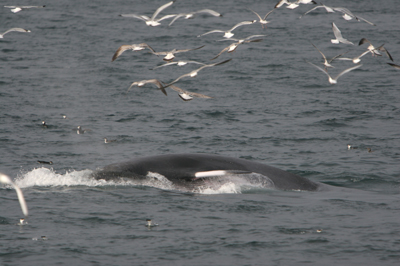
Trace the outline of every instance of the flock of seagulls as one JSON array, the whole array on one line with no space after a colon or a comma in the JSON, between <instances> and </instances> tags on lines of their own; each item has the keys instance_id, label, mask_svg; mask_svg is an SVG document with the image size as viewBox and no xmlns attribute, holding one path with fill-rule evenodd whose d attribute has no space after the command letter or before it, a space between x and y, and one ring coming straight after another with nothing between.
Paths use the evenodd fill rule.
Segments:
<instances>
[{"instance_id":1,"label":"flock of seagulls","mask_svg":"<svg viewBox=\"0 0 400 266\"><path fill-rule=\"evenodd\" d=\"M151 46L145 43L138 43L140 44L121 45L113 55L111 62L113 62L127 50L140 51L147 49L153 54L157 56L164 56L162 59L168 63L154 67L152 70L173 65L184 66L191 64L201 65L202 66L176 78L168 83L163 82L158 79L152 79L133 82L128 89L128 92L133 86L141 87L151 83L163 93L167 95L166 87L176 92L183 101L191 101L194 97L206 99L213 98L203 94L191 92L180 88L175 85L182 79L188 77L192 78L197 76L200 71L206 68L218 66L230 62L232 59L225 60L217 63L208 64L192 60L184 60L174 61L176 54L202 49L205 45L190 49L173 49L169 51L156 52ZM196 37L200 37L215 33L223 33L223 41L235 41L228 46L210 60L218 58L222 53L226 52L230 53L236 50L240 44L260 42L268 35L252 35L246 38L238 39L233 39L235 29L256 23L260 23L263 30L267 29L267 24L272 23L266 19L277 9L285 5L289 9L294 9L300 6L300 4L314 4L316 6L301 15L300 19L306 15L318 9L325 9L327 13L334 13L338 12L342 14L343 19L348 20L354 19L358 21L368 23L369 25L376 26L375 24L361 17L356 15L346 8L340 7L330 7L323 4L318 5L314 0L297 0L293 2L286 0L280 0L271 11L270 11L263 17L253 10L248 8L258 19L248 20L239 22L227 30L215 29L201 34ZM322 64L323 68L307 60L305 61L328 76L329 83L336 84L339 78L343 75L361 67L360 61L362 57L369 53L376 57L382 56L381 52L385 53L390 60L394 61L392 57L383 44L376 48L367 38L363 38L359 41L359 45L368 44L367 50L360 55L353 58L341 57L349 52L344 52L332 58L328 59L322 51L315 45L311 42L312 46L321 54L324 61ZM203 9L187 13L182 13L159 16L159 14L174 4L177 0L173 0L159 7L151 16L132 14L121 14L120 17L135 18L144 21L147 26L153 27L160 26L162 21L172 19L168 26L172 26L179 18L192 19L201 13L216 17L223 17L220 13L210 9ZM28 217L28 209L24 197L20 188L7 176L0 173L0 183L11 185L16 191L23 214ZM340 72L336 77L332 77L328 72L328 68L335 68L331 63L337 60L350 60L356 65ZM332 29L335 39L330 40L334 44L355 45L352 42L344 38L341 32L334 22L332 22ZM26 9L39 8L43 8L46 6L3 6L9 8L11 12L16 13ZM18 32L27 33L31 31L21 28L12 28L0 34L0 38L11 32ZM78 126L76 129L76 134L82 134L87 131ZM400 66L393 63L386 63L396 69L400 69ZM109 143L115 141L104 138L104 143ZM38 163L45 164L52 164L52 162L38 161ZM155 226L148 219L148 226ZM349 145L348 145L348 150L357 148ZM47 127L46 123L43 121L42 126ZM367 152L373 152L369 147Z\"/></svg>"}]
</instances>

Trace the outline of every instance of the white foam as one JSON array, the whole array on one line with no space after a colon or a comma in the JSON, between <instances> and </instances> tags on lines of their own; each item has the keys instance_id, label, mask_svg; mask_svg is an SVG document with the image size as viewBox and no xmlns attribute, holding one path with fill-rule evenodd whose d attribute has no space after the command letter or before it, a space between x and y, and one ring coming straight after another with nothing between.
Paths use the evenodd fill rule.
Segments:
<instances>
[{"instance_id":1,"label":"white foam","mask_svg":"<svg viewBox=\"0 0 400 266\"><path fill-rule=\"evenodd\" d=\"M57 173L52 169L43 167L41 168L37 168L33 170L23 174L16 179L15 182L19 187L24 188L37 186L40 187L72 186L86 186L93 187L97 186L116 185L125 185L130 182L124 182L122 181L118 182L101 180L97 180L91 177L92 170L87 170L77 171L73 170L63 174Z\"/></svg>"}]
</instances>

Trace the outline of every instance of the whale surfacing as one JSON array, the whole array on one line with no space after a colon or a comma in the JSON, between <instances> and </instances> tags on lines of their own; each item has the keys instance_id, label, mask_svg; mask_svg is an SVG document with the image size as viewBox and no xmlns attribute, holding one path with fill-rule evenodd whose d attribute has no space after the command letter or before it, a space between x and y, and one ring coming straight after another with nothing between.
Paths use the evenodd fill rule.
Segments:
<instances>
[{"instance_id":1,"label":"whale surfacing","mask_svg":"<svg viewBox=\"0 0 400 266\"><path fill-rule=\"evenodd\" d=\"M214 179L221 179L225 177L240 176L244 176L248 179L254 178L260 180L261 176L261 183L269 185L267 187L283 190L293 190L316 191L323 185L292 173L287 172L280 169L263 164L247 160L218 155L208 154L170 154L145 157L108 165L101 169L94 172L92 176L96 179L113 180L122 178L127 179L142 180L146 179L149 173L156 173L163 176L176 186L192 189L204 185L207 180Z\"/></svg>"}]
</instances>

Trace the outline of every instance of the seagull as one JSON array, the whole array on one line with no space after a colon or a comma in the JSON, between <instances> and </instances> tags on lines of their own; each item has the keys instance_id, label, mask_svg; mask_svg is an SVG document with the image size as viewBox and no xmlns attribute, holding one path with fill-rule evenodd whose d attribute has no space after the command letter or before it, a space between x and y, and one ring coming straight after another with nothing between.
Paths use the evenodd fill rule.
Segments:
<instances>
[{"instance_id":1,"label":"seagull","mask_svg":"<svg viewBox=\"0 0 400 266\"><path fill-rule=\"evenodd\" d=\"M367 148L367 150L369 153L374 152L371 148Z\"/></svg>"},{"instance_id":2,"label":"seagull","mask_svg":"<svg viewBox=\"0 0 400 266\"><path fill-rule=\"evenodd\" d=\"M195 14L202 13L207 13L216 17L218 17L222 16L221 14L213 10L207 9L202 9L204 10L200 10L188 13L182 13L175 15L175 18L170 22L169 26L171 26L178 18L183 17L186 19L193 19L195 15Z\"/></svg>"},{"instance_id":3,"label":"seagull","mask_svg":"<svg viewBox=\"0 0 400 266\"><path fill-rule=\"evenodd\" d=\"M352 58L342 58L344 57L339 58L335 58L335 59L340 60L347 60L351 61L355 64L359 63L361 61L361 57L362 57L370 52L369 48L368 50L364 52L360 55L356 57ZM376 48L375 49L383 51L382 48L386 51L385 47L384 49L382 44L380 47Z\"/></svg>"},{"instance_id":4,"label":"seagull","mask_svg":"<svg viewBox=\"0 0 400 266\"><path fill-rule=\"evenodd\" d=\"M393 64L391 63L386 63L396 69L399 69L400 71L400 65Z\"/></svg>"},{"instance_id":5,"label":"seagull","mask_svg":"<svg viewBox=\"0 0 400 266\"><path fill-rule=\"evenodd\" d=\"M334 34L336 38L337 39L331 39L331 42L335 44L339 44L341 42L345 44L349 44L354 45L354 44L346 39L343 38L341 32L335 24L336 23L332 23L332 29Z\"/></svg>"},{"instance_id":6,"label":"seagull","mask_svg":"<svg viewBox=\"0 0 400 266\"><path fill-rule=\"evenodd\" d=\"M333 78L328 74L329 73L320 67L308 61L306 61L310 64L314 66L326 74L329 78L330 85L331 84L336 84L339 77L353 70L362 66L361 64L354 66L343 71L336 76L336 78Z\"/></svg>"},{"instance_id":7,"label":"seagull","mask_svg":"<svg viewBox=\"0 0 400 266\"><path fill-rule=\"evenodd\" d=\"M305 15L316 9L321 8L325 8L325 10L329 13L333 13L336 11L343 13L342 17L346 20L350 20L354 18L358 21L362 20L371 25L376 26L375 24L368 21L363 18L355 16L353 13L346 8L338 7L329 7L323 4L318 6L317 6L308 11L301 16L299 17L301 18Z\"/></svg>"},{"instance_id":8,"label":"seagull","mask_svg":"<svg viewBox=\"0 0 400 266\"><path fill-rule=\"evenodd\" d=\"M198 37L199 37L212 33L217 33L221 32L225 34L224 35L223 37L227 38L231 38L234 34L231 32L235 29L240 26L253 24L253 23L257 22L257 20L253 20L251 21L244 21L237 24L227 31L219 30L213 30L197 36Z\"/></svg>"},{"instance_id":9,"label":"seagull","mask_svg":"<svg viewBox=\"0 0 400 266\"><path fill-rule=\"evenodd\" d=\"M227 47L222 50L218 55L211 59L209 60L213 60L219 57L222 53L226 51L229 53L234 52L239 45L245 43L255 42L259 42L263 40L264 39L255 39L251 40L251 39L256 37L267 36L265 35L253 35L241 40L231 38L227 40L233 40L238 42L233 43Z\"/></svg>"},{"instance_id":10,"label":"seagull","mask_svg":"<svg viewBox=\"0 0 400 266\"><path fill-rule=\"evenodd\" d=\"M143 86L148 83L151 83L156 85L158 89L159 89L166 95L167 95L167 91L166 93L165 88L162 82L156 79L152 79L148 80L144 80L137 82L133 82L131 85L128 89L128 91L134 86L142 87Z\"/></svg>"},{"instance_id":11,"label":"seagull","mask_svg":"<svg viewBox=\"0 0 400 266\"><path fill-rule=\"evenodd\" d=\"M351 11L346 8L338 7L334 8L332 8L336 11L343 13L343 15L342 17L346 20L350 20L354 18L358 21L362 20L363 21L371 25L375 26L377 25L373 23L368 21L363 18L355 16Z\"/></svg>"},{"instance_id":12,"label":"seagull","mask_svg":"<svg viewBox=\"0 0 400 266\"><path fill-rule=\"evenodd\" d=\"M20 188L13 182L11 180L7 175L0 173L0 183L11 185L16 191L21 208L24 215L26 218L28 215L28 210L27 205L22 192Z\"/></svg>"},{"instance_id":13,"label":"seagull","mask_svg":"<svg viewBox=\"0 0 400 266\"><path fill-rule=\"evenodd\" d=\"M164 88L168 87L175 83L181 79L185 77L192 77L192 78L197 76L199 71L200 71L205 68L210 67L211 67L223 64L228 62L232 60L233 59L229 59L218 63L209 64L202 66L201 67L197 69L192 71L189 73L182 75L170 83L164 86Z\"/></svg>"},{"instance_id":14,"label":"seagull","mask_svg":"<svg viewBox=\"0 0 400 266\"><path fill-rule=\"evenodd\" d=\"M182 66L186 65L190 63L205 65L205 64L200 62L189 60L179 60L181 61L171 62L152 68L151 70L154 70L161 67L172 65L176 64L178 66Z\"/></svg>"},{"instance_id":15,"label":"seagull","mask_svg":"<svg viewBox=\"0 0 400 266\"><path fill-rule=\"evenodd\" d=\"M375 48L369 40L365 38L362 38L359 43L359 45L361 45L365 43L369 43L370 44L367 49L371 52L373 56L381 56L381 54L376 50L379 50L385 52L387 56L388 56L391 61L393 61L393 59L389 52L388 52L386 48L384 48L382 44L379 48Z\"/></svg>"},{"instance_id":16,"label":"seagull","mask_svg":"<svg viewBox=\"0 0 400 266\"><path fill-rule=\"evenodd\" d=\"M24 9L37 8L43 8L46 6L45 5L41 6L4 6L4 7L12 9L10 11L14 13L20 12L20 11Z\"/></svg>"},{"instance_id":17,"label":"seagull","mask_svg":"<svg viewBox=\"0 0 400 266\"><path fill-rule=\"evenodd\" d=\"M42 127L47 128L48 126L45 121L42 121Z\"/></svg>"},{"instance_id":18,"label":"seagull","mask_svg":"<svg viewBox=\"0 0 400 266\"><path fill-rule=\"evenodd\" d=\"M172 85L170 85L170 88L177 92L178 92L178 96L184 101L189 101L193 99L193 97L202 98L210 99L214 97L212 97L205 95L197 93L186 91L176 86Z\"/></svg>"},{"instance_id":19,"label":"seagull","mask_svg":"<svg viewBox=\"0 0 400 266\"><path fill-rule=\"evenodd\" d=\"M175 57L174 53L175 54L178 53L191 51L203 48L205 45L192 49L186 49L180 50L174 49L170 51L158 52L154 52L152 53L158 56L159 55L164 55L166 56L162 59L165 61L172 61Z\"/></svg>"},{"instance_id":20,"label":"seagull","mask_svg":"<svg viewBox=\"0 0 400 266\"><path fill-rule=\"evenodd\" d=\"M30 30L26 30L22 28L12 28L8 30L2 34L0 34L0 38L4 38L4 35L10 32L16 31L17 32L31 32Z\"/></svg>"},{"instance_id":21,"label":"seagull","mask_svg":"<svg viewBox=\"0 0 400 266\"><path fill-rule=\"evenodd\" d=\"M150 19L149 17L144 15L128 14L122 14L119 16L126 17L132 17L140 19L144 21L145 21L146 25L149 26L156 26L161 25L160 21L177 16L175 15L168 15L164 16L159 19L156 19L156 17L160 12L173 4L176 0L175 0L168 2L169 3L163 5L157 9L154 13Z\"/></svg>"},{"instance_id":22,"label":"seagull","mask_svg":"<svg viewBox=\"0 0 400 266\"><path fill-rule=\"evenodd\" d=\"M324 69L326 70L327 67L333 67L331 68L335 67L330 64L333 60L334 60L346 53L347 53L347 52L340 54L334 57L328 61L325 55L311 42L310 42L319 52L322 56L324 60L324 63L323 63L325 67Z\"/></svg>"},{"instance_id":23,"label":"seagull","mask_svg":"<svg viewBox=\"0 0 400 266\"><path fill-rule=\"evenodd\" d=\"M143 50L146 48L150 49L153 53L155 52L153 48L152 48L148 45L145 43L139 43L141 44L124 45L120 46L115 53L112 58L111 62L112 62L118 58L123 52L127 50L138 51Z\"/></svg>"},{"instance_id":24,"label":"seagull","mask_svg":"<svg viewBox=\"0 0 400 266\"><path fill-rule=\"evenodd\" d=\"M249 10L253 12L259 19L259 21L263 29L268 27L265 25L270 22L266 20L269 15L270 14L276 9L273 9L264 16L264 18L261 17L258 13L253 10L249 8Z\"/></svg>"}]
</instances>

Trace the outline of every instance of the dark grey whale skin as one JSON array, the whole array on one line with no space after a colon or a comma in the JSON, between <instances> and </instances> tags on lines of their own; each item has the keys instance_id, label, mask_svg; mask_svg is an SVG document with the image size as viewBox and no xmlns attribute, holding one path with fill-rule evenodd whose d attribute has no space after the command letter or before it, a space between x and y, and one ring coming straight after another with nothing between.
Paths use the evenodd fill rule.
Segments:
<instances>
[{"instance_id":1,"label":"dark grey whale skin","mask_svg":"<svg viewBox=\"0 0 400 266\"><path fill-rule=\"evenodd\" d=\"M285 190L293 190L316 191L327 185L311 181L303 177L263 164L247 160L212 154L170 154L168 155L161 155L145 157L108 165L101 169L94 172L93 177L97 179L111 180L121 178L145 179L148 172L152 172L160 174L164 176L174 184L191 188L196 187L196 185L204 184L204 180L200 179L195 179L195 172L218 170L229 170L246 171L260 174L267 177L273 181L276 189Z\"/></svg>"}]
</instances>

